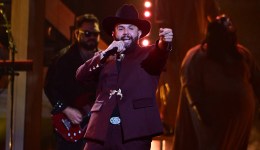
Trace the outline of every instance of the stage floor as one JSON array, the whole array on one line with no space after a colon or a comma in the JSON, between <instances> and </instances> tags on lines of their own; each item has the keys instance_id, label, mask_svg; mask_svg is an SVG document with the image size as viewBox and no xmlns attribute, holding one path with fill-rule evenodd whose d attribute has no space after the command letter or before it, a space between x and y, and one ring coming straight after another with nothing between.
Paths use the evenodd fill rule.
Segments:
<instances>
[{"instance_id":1,"label":"stage floor","mask_svg":"<svg viewBox=\"0 0 260 150\"><path fill-rule=\"evenodd\" d=\"M41 150L54 150L55 144L55 139L53 135L53 131L51 123L50 114L51 107L45 95L43 93L42 110L42 116L41 143ZM7 95L7 91L3 91L0 95L0 149L5 149L5 141L6 121L6 107ZM260 150L260 115L257 115L255 123L253 127L250 139L250 145L248 146L248 150ZM171 150L172 148L172 142L173 136L161 136L159 137L155 137L153 141L152 142L151 150Z\"/></svg>"}]
</instances>

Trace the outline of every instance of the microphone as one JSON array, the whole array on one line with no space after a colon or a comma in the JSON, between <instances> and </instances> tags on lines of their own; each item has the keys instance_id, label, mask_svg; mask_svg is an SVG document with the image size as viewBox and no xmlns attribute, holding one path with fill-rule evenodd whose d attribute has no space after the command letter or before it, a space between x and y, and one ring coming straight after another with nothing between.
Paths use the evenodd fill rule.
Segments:
<instances>
[{"instance_id":1,"label":"microphone","mask_svg":"<svg viewBox=\"0 0 260 150\"><path fill-rule=\"evenodd\" d=\"M113 55L117 53L118 47L113 47L112 49L108 50L105 52L104 52L100 61L103 65L104 64L109 56Z\"/></svg>"},{"instance_id":2,"label":"microphone","mask_svg":"<svg viewBox=\"0 0 260 150\"><path fill-rule=\"evenodd\" d=\"M104 53L103 56L106 57L110 57L108 56L113 55L117 53L118 47L113 47L112 49L108 50L106 50L108 51Z\"/></svg>"}]
</instances>

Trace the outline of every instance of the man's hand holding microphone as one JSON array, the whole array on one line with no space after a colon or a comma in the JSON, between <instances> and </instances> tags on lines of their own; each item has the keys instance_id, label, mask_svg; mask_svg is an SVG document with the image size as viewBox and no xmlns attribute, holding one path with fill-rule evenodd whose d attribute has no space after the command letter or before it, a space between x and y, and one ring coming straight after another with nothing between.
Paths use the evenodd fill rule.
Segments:
<instances>
[{"instance_id":1,"label":"man's hand holding microphone","mask_svg":"<svg viewBox=\"0 0 260 150\"><path fill-rule=\"evenodd\" d=\"M116 59L116 58L118 54L122 54L126 49L124 46L124 42L122 41L113 41L108 47L107 49L101 52L101 63L103 64L107 62L108 60L112 59Z\"/></svg>"}]
</instances>

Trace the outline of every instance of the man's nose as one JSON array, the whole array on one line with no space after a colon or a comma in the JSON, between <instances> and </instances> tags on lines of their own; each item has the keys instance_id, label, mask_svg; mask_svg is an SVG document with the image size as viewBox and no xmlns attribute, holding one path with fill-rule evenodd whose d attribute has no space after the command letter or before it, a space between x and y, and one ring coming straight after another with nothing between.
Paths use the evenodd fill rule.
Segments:
<instances>
[{"instance_id":1,"label":"man's nose","mask_svg":"<svg viewBox=\"0 0 260 150\"><path fill-rule=\"evenodd\" d=\"M124 29L124 34L128 34L129 33L128 29Z\"/></svg>"}]
</instances>

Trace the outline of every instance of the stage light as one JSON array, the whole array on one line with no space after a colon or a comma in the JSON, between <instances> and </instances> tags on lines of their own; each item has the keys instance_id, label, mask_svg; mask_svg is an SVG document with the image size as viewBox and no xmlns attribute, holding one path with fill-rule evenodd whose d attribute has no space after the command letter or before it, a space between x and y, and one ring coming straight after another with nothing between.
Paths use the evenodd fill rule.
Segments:
<instances>
[{"instance_id":1,"label":"stage light","mask_svg":"<svg viewBox=\"0 0 260 150\"><path fill-rule=\"evenodd\" d=\"M152 17L152 9L151 11L152 4L151 0L144 0L143 3L144 1L143 5L144 3L143 15L146 19L151 21ZM141 45L145 47L146 46L150 45L150 41L148 35L149 37L149 34L145 36L147 37L143 39L142 38Z\"/></svg>"},{"instance_id":2,"label":"stage light","mask_svg":"<svg viewBox=\"0 0 260 150\"><path fill-rule=\"evenodd\" d=\"M144 16L147 18L151 16L151 12L147 10L144 12Z\"/></svg>"},{"instance_id":3,"label":"stage light","mask_svg":"<svg viewBox=\"0 0 260 150\"><path fill-rule=\"evenodd\" d=\"M150 8L152 4L150 1L146 1L145 0L144 5L146 8Z\"/></svg>"},{"instance_id":4,"label":"stage light","mask_svg":"<svg viewBox=\"0 0 260 150\"><path fill-rule=\"evenodd\" d=\"M147 39L143 39L145 40L142 40L142 45L144 46L148 46L150 43L151 42Z\"/></svg>"}]
</instances>

